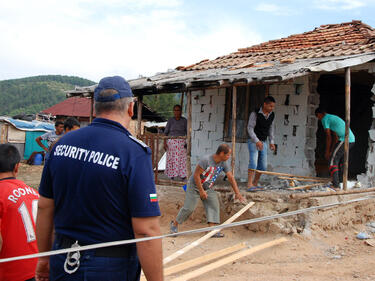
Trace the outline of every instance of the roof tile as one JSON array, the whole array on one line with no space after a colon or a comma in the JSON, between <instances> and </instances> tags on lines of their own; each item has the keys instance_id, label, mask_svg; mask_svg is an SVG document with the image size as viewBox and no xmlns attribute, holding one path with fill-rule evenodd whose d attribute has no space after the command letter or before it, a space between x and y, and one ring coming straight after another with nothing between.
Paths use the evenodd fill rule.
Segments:
<instances>
[{"instance_id":1,"label":"roof tile","mask_svg":"<svg viewBox=\"0 0 375 281\"><path fill-rule=\"evenodd\" d=\"M285 38L270 41L249 47L237 49L239 51L223 56L221 56L213 60L204 60L196 64L185 67L179 67L179 70L194 70L220 68L239 68L256 63L260 63L270 61L293 61L299 58L314 58L375 52L375 29L359 21L354 20L351 22L336 24L323 25L311 31L289 36Z\"/></svg>"}]
</instances>

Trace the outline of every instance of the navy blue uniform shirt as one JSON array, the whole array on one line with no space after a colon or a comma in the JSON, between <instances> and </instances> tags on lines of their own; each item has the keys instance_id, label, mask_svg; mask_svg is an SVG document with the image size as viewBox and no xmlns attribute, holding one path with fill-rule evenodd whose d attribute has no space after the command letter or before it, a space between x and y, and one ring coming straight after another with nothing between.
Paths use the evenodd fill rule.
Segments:
<instances>
[{"instance_id":1,"label":"navy blue uniform shirt","mask_svg":"<svg viewBox=\"0 0 375 281\"><path fill-rule=\"evenodd\" d=\"M88 126L68 133L56 143L44 168L39 191L40 195L54 200L55 207L54 214L54 225L56 233L64 235L76 240L83 244L97 243L134 238L131 222L131 217L151 217L160 215L153 175L150 149L144 144L139 142L119 123L107 119L97 118Z\"/></svg>"}]
</instances>

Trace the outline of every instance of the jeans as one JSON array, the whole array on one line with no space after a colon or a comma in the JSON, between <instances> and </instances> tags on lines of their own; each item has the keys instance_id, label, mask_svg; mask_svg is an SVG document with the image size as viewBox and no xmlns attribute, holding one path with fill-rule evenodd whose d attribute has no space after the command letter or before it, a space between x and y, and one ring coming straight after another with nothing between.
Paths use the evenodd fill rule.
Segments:
<instances>
[{"instance_id":1,"label":"jeans","mask_svg":"<svg viewBox=\"0 0 375 281\"><path fill-rule=\"evenodd\" d=\"M70 275L64 271L64 263L66 258L66 254L55 255L50 257L50 281L60 280L63 281L67 280L72 281L98 281L96 280L105 281L139 281L141 268L137 255L135 255L128 257L103 257L95 256L95 249L93 250L81 251L80 264L78 270ZM59 243L55 241L53 249L60 249Z\"/></svg>"},{"instance_id":2,"label":"jeans","mask_svg":"<svg viewBox=\"0 0 375 281\"><path fill-rule=\"evenodd\" d=\"M259 151L257 148L255 143L250 140L248 140L249 158L249 163L248 168L250 169L254 169L264 171L267 169L267 159L268 143L267 141L263 142L263 149Z\"/></svg>"}]
</instances>

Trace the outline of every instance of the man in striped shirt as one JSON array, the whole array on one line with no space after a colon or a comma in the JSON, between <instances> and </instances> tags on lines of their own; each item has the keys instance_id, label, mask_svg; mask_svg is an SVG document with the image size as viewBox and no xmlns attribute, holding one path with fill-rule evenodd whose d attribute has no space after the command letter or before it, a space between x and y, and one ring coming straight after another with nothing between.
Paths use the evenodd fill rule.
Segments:
<instances>
[{"instance_id":1,"label":"man in striped shirt","mask_svg":"<svg viewBox=\"0 0 375 281\"><path fill-rule=\"evenodd\" d=\"M178 232L178 225L186 221L193 212L199 199L201 199L205 208L207 220L209 227L220 223L220 207L217 192L212 189L215 182L220 173L224 172L228 178L237 199L244 203L247 201L240 193L236 182L231 171L230 166L227 162L231 155L231 150L227 144L221 144L218 148L215 154L204 156L197 164L194 174L191 176L187 185L184 205L180 210L175 221L171 221L170 228L171 233L175 233ZM223 233L219 232L214 235L214 237L224 237Z\"/></svg>"}]
</instances>

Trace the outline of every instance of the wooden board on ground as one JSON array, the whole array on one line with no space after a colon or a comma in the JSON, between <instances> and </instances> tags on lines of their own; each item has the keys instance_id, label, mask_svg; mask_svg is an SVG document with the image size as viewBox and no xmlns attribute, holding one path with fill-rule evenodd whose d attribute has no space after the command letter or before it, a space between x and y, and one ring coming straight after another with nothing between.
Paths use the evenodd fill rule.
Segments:
<instances>
[{"instance_id":1,"label":"wooden board on ground","mask_svg":"<svg viewBox=\"0 0 375 281\"><path fill-rule=\"evenodd\" d=\"M287 239L285 238L279 238L281 239L274 240L251 248L246 250L243 250L239 252L224 258L212 263L202 267L196 270L183 275L176 278L172 279L172 281L186 281L199 276L205 273L213 270L227 264L235 261L236 260L254 253L261 250L274 246L287 241Z\"/></svg>"},{"instance_id":2,"label":"wooden board on ground","mask_svg":"<svg viewBox=\"0 0 375 281\"><path fill-rule=\"evenodd\" d=\"M198 265L202 265L203 264L227 255L243 249L247 247L247 243L243 242L233 246L217 251L205 255L185 262L164 269L164 276L166 276L194 267Z\"/></svg>"},{"instance_id":3,"label":"wooden board on ground","mask_svg":"<svg viewBox=\"0 0 375 281\"><path fill-rule=\"evenodd\" d=\"M306 185L293 187L287 188L290 190L296 190L305 189L309 189L313 187L323 185L327 183L317 183L315 184Z\"/></svg>"},{"instance_id":4,"label":"wooden board on ground","mask_svg":"<svg viewBox=\"0 0 375 281\"><path fill-rule=\"evenodd\" d=\"M320 177L316 177L304 176L296 175L285 173L274 172L268 171L262 171L254 169L248 169L254 171L261 174L271 175L280 176L285 176L297 178L314 179L320 180L321 179Z\"/></svg>"},{"instance_id":5,"label":"wooden board on ground","mask_svg":"<svg viewBox=\"0 0 375 281\"><path fill-rule=\"evenodd\" d=\"M279 176L277 177L281 179L292 180L300 181L317 182L330 182L331 180L332 179L324 178L318 179L304 178L288 177L283 176Z\"/></svg>"},{"instance_id":6,"label":"wooden board on ground","mask_svg":"<svg viewBox=\"0 0 375 281\"><path fill-rule=\"evenodd\" d=\"M197 240L180 250L167 257L163 259L163 264L166 264L183 254L199 245L220 231L222 229L218 229L211 231ZM244 207L230 218L221 225L225 225L231 223L240 216L252 206L256 203L250 202Z\"/></svg>"}]
</instances>

